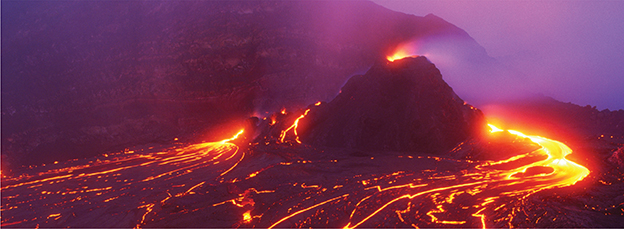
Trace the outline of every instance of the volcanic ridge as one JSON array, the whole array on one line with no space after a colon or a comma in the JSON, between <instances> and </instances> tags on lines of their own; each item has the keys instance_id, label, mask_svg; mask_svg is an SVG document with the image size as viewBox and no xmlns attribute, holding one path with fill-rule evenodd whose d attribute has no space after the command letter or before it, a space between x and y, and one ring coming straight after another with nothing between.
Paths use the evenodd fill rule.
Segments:
<instances>
[{"instance_id":1,"label":"volcanic ridge","mask_svg":"<svg viewBox=\"0 0 624 229\"><path fill-rule=\"evenodd\" d=\"M340 94L329 103L311 107L308 116L300 121L302 142L317 146L354 148L368 150L415 151L431 153L437 153L449 150L469 137L474 136L485 127L485 120L482 112L467 104L453 92L452 88L443 80L439 70L423 56L406 58L390 62L377 62L366 74L353 76L343 87Z\"/></svg>"}]
</instances>

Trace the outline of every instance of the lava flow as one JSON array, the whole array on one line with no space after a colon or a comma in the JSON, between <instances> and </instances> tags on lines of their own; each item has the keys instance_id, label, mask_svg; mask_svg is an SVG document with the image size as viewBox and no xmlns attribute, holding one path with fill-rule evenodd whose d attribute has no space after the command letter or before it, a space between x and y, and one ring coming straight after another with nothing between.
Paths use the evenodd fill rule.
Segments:
<instances>
[{"instance_id":1,"label":"lava flow","mask_svg":"<svg viewBox=\"0 0 624 229\"><path fill-rule=\"evenodd\" d=\"M76 226L81 227L92 225L123 227L135 226L139 227L148 221L151 213L157 210L163 204L172 198L195 194L194 190L207 183L219 183L226 182L223 177L237 165L245 157L244 152L239 152L239 147L229 142L243 133L243 129L232 138L217 142L211 142L187 145L179 145L150 152L142 152L128 151L111 155L106 154L91 161L74 160L62 164L45 166L50 168L35 175L23 175L2 180L2 219L1 226L36 227ZM108 218L113 221L102 225L101 218Z\"/></svg>"},{"instance_id":2,"label":"lava flow","mask_svg":"<svg viewBox=\"0 0 624 229\"><path fill-rule=\"evenodd\" d=\"M400 226L400 224L388 224L389 219L393 214L402 224L417 227L434 227L442 225L460 225L466 227L486 227L494 221L499 228L504 220L509 226L519 210L524 199L533 193L550 188L570 186L586 177L589 173L588 169L564 158L572 152L564 143L538 136L529 136L516 131L507 131L519 138L527 138L541 146L538 150L522 155L512 157L506 160L477 163L473 169L462 170L461 174L452 174L440 175L436 173L402 183L397 178L402 177L410 177L401 171L388 175L360 181L366 188L322 200L317 198L318 203L294 212L272 223L270 227L283 227L315 225L307 220L298 221L307 223L284 224L283 222L312 210L316 211L311 219L322 217L318 210L331 208L342 209L352 209L345 228L388 226ZM544 159L514 167L524 158L540 156ZM491 124L491 133L504 132ZM386 186L379 183L383 180L390 179ZM437 162L444 159L434 158ZM394 183L401 183L396 185L389 185ZM375 182L379 185L370 185ZM293 206L289 209L297 209Z\"/></svg>"},{"instance_id":3,"label":"lava flow","mask_svg":"<svg viewBox=\"0 0 624 229\"><path fill-rule=\"evenodd\" d=\"M296 142L300 144L302 143L299 139L299 134L298 136L297 130L298 124L300 119L304 118L308 113L310 110L311 109L307 109L304 113L296 119L292 125L285 130L282 131L280 135L280 142L284 143L285 138L288 132L292 129L295 136L295 138ZM282 111L282 114L286 113L284 112L286 111ZM320 106L320 102L316 104L319 104Z\"/></svg>"},{"instance_id":4,"label":"lava flow","mask_svg":"<svg viewBox=\"0 0 624 229\"><path fill-rule=\"evenodd\" d=\"M391 155L370 157L341 156L339 150L329 154L313 150L301 149L287 158L304 158L313 155L327 155L313 160L289 160L264 150L274 148L253 148L248 157L231 141L243 133L242 129L232 138L221 141L186 145L180 144L173 147L141 152L128 151L114 155L105 155L87 163L79 160L45 166L41 173L2 179L2 227L42 227L102 225L108 227L196 226L311 227L437 227L442 226L481 227L511 227L524 217L524 203L531 194L542 190L573 185L587 176L590 170L565 158L572 150L560 142L542 137L527 135L511 130L502 130L490 125L492 135L508 134L520 141L527 139L539 145L539 149L498 161L472 161L430 156ZM296 136L297 121L306 116L304 112L284 133L292 129ZM217 217L206 221L207 225L197 223L197 219L208 217ZM290 155L277 151L277 155Z\"/></svg>"}]
</instances>

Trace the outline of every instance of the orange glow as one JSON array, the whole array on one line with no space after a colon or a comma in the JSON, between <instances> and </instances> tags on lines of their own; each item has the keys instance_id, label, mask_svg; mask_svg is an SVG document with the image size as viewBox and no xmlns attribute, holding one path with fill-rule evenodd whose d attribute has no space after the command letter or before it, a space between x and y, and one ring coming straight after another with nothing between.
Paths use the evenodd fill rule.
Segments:
<instances>
[{"instance_id":1,"label":"orange glow","mask_svg":"<svg viewBox=\"0 0 624 229\"><path fill-rule=\"evenodd\" d=\"M527 138L541 146L534 154L547 154L547 159L507 170L486 169L487 167L498 164L506 163L517 160L525 155L515 156L509 159L495 162L488 161L476 167L484 173L482 180L435 188L414 193L402 195L387 202L359 220L354 220L359 204L374 196L368 196L361 200L351 214L349 222L343 227L346 229L358 227L371 218L386 208L402 199L412 199L416 197L428 195L437 206L426 214L431 217L431 222L438 224L466 224L465 220L440 219L434 214L440 214L445 212L443 205L453 203L454 195L465 192L475 197L483 195L483 188L487 186L491 189L510 189L514 191L503 192L493 195L480 198L481 204L472 207L480 209L471 215L478 218L483 228L486 228L486 216L483 212L502 197L514 198L518 196L524 199L532 194L541 190L572 185L586 177L589 173L588 169L564 158L573 151L563 143L539 136L527 135L515 130L506 130L511 134L515 135L519 138ZM522 176L514 176L515 174L524 173L529 168L539 166L554 168L553 173ZM488 123L492 133L504 131ZM389 189L407 187L404 185L379 189L379 193ZM437 201L438 197L450 191L447 197ZM451 176L443 176L441 177L430 177L430 179L437 179ZM502 208L505 204L497 205L496 210ZM464 174L464 176L473 176L476 174ZM410 188L416 187L413 184L409 184ZM512 214L508 219L514 219ZM457 179L453 176L452 180Z\"/></svg>"},{"instance_id":2,"label":"orange glow","mask_svg":"<svg viewBox=\"0 0 624 229\"><path fill-rule=\"evenodd\" d=\"M415 54L416 45L415 42L411 42L407 43L403 43L397 46L395 50L392 55L387 56L387 60L391 62L408 57L410 57L419 56Z\"/></svg>"},{"instance_id":3,"label":"orange glow","mask_svg":"<svg viewBox=\"0 0 624 229\"><path fill-rule=\"evenodd\" d=\"M518 168L509 173L509 177L510 177L517 173L524 173L528 168L541 166L544 167L551 167L556 171L552 172L558 176L561 180L555 183L540 189L539 190L547 188L558 187L562 187L572 185L589 175L589 171L587 168L576 163L568 160L565 157L573 152L568 146L558 141L538 136L529 136L525 135L520 132L512 130L507 130L511 133L521 137L527 138L543 147L537 151L547 154L548 156L547 160L536 162L532 164Z\"/></svg>"},{"instance_id":4,"label":"orange glow","mask_svg":"<svg viewBox=\"0 0 624 229\"><path fill-rule=\"evenodd\" d=\"M202 182L192 187L185 192L184 193L184 194L188 194L192 193L192 190L204 184L205 182L206 181Z\"/></svg>"},{"instance_id":5,"label":"orange glow","mask_svg":"<svg viewBox=\"0 0 624 229\"><path fill-rule=\"evenodd\" d=\"M387 56L387 60L391 62L394 62L395 60L402 59L406 57L411 56L406 50L400 49L401 50L397 50L392 56Z\"/></svg>"},{"instance_id":6,"label":"orange glow","mask_svg":"<svg viewBox=\"0 0 624 229\"><path fill-rule=\"evenodd\" d=\"M485 219L485 215L480 213L482 212L481 211L485 210L487 208L483 208L477 212L473 214L472 215L472 216L477 217L479 217L482 225L482 229L486 229Z\"/></svg>"},{"instance_id":7,"label":"orange glow","mask_svg":"<svg viewBox=\"0 0 624 229\"><path fill-rule=\"evenodd\" d=\"M296 138L296 142L300 144L302 143L299 139L298 133L297 132L297 128L299 120L303 118L307 115L310 110L311 109L307 109L301 116L297 118L291 126L285 130L281 132L280 137L280 142L282 142L283 143L287 133L292 129Z\"/></svg>"},{"instance_id":8,"label":"orange glow","mask_svg":"<svg viewBox=\"0 0 624 229\"><path fill-rule=\"evenodd\" d=\"M223 176L235 168L244 158L245 154L242 154L242 155L238 162L237 162L231 167L227 170L220 174L220 176Z\"/></svg>"},{"instance_id":9,"label":"orange glow","mask_svg":"<svg viewBox=\"0 0 624 229\"><path fill-rule=\"evenodd\" d=\"M573 185L588 176L589 169L565 158L573 151L563 143L539 136L530 135L514 130L505 130L489 123L490 134L494 135L504 132L517 140L528 139L542 147L537 150L496 161L471 161L429 156L398 156L404 160L424 159L432 162L448 160L465 163L461 171L419 170L392 170L381 174L358 174L348 178L344 183L325 183L321 181L299 181L287 184L288 190L303 190L302 199L285 202L283 204L295 203L291 207L278 204L273 208L262 201L263 208L253 209L256 195L264 193L284 194L283 189L259 191L249 187L242 193L212 202L201 208L230 204L241 208L236 211L238 227L243 223L250 227L304 227L318 219L321 226L325 216L336 217L330 210L345 211L340 219L326 219L332 222L343 222L344 228L367 227L384 220L387 215L396 217L407 226L419 227L452 226L486 228L487 224L509 225L519 211L523 210L521 204L532 194L542 190ZM59 163L48 171L42 170L35 175L22 175L18 177L3 179L2 196L2 212L8 215L23 209L24 204L40 204L34 201L46 201L43 210L32 209L40 219L2 218L1 227L12 225L26 227L26 223L59 222L72 218L72 211L64 206L87 202L95 208L112 205L125 206L136 212L132 223L136 228L158 222L164 205L184 196L209 193L204 187L219 185L230 185L239 187L238 181L250 179L264 179L273 175L269 171L266 176L258 175L268 169L298 164L313 165L318 162L304 158L246 170L236 167L258 157L248 155L231 141L243 134L242 129L231 138L220 141L185 145L181 143L173 144L169 147L146 152L125 150L116 154L110 153L89 161ZM300 143L297 131L299 120L308 116L309 108L295 120L293 124L280 135L280 141L284 142L286 135L293 131L295 140ZM518 163L522 158L541 156L534 162ZM537 168L553 168L543 173L530 172ZM369 161L374 162L380 157L371 157ZM267 207L278 211L264 212ZM273 214L284 214L275 219ZM184 209L192 212L199 209ZM263 214L271 216L262 219Z\"/></svg>"},{"instance_id":10,"label":"orange glow","mask_svg":"<svg viewBox=\"0 0 624 229\"><path fill-rule=\"evenodd\" d=\"M249 211L251 210L247 211L244 213L243 214L243 222L246 223L250 223L252 219L250 212L252 211Z\"/></svg>"},{"instance_id":11,"label":"orange glow","mask_svg":"<svg viewBox=\"0 0 624 229\"><path fill-rule=\"evenodd\" d=\"M321 101L319 101L313 105L317 106L321 105Z\"/></svg>"},{"instance_id":12,"label":"orange glow","mask_svg":"<svg viewBox=\"0 0 624 229\"><path fill-rule=\"evenodd\" d=\"M491 133L498 132L502 132L503 130L498 128L498 127L495 126L491 124L488 124L489 128L490 126L490 131Z\"/></svg>"},{"instance_id":13,"label":"orange glow","mask_svg":"<svg viewBox=\"0 0 624 229\"><path fill-rule=\"evenodd\" d=\"M59 213L54 213L56 214L51 214L46 218L48 219L53 218L57 219L62 215Z\"/></svg>"},{"instance_id":14,"label":"orange glow","mask_svg":"<svg viewBox=\"0 0 624 229\"><path fill-rule=\"evenodd\" d=\"M323 205L328 203L348 196L350 194L344 194L344 195L333 198L322 202L311 206L307 208L300 210L281 219L275 223L268 227L269 229L273 228L282 222L297 215L307 211Z\"/></svg>"},{"instance_id":15,"label":"orange glow","mask_svg":"<svg viewBox=\"0 0 624 229\"><path fill-rule=\"evenodd\" d=\"M362 220L356 223L352 226L351 227L352 222L350 222L345 226L343 227L344 229L355 228L357 227L390 205L402 199L409 198L407 199L412 199L416 197L435 192L448 190L451 189L458 188L480 184L484 183L482 182L475 182L473 183L469 183L457 185L438 188L433 189L413 194L413 195L408 194L404 195L401 196L390 201L385 204L377 209L372 213L367 216ZM356 208L352 213L352 217L354 214L358 209Z\"/></svg>"},{"instance_id":16,"label":"orange glow","mask_svg":"<svg viewBox=\"0 0 624 229\"><path fill-rule=\"evenodd\" d=\"M3 214L20 210L19 206L39 204L43 206L33 210L35 219L2 218L1 226L15 225L29 227L22 223L39 221L53 227L52 221L60 220L63 216L72 215L71 209L66 206L84 202L96 208L111 204L138 210L134 224L136 229L154 220L150 217L159 210L160 206L170 199L195 194L200 187L208 182L225 183L223 176L234 169L246 156L235 144L229 143L243 133L243 129L233 137L222 141L193 144L182 146L178 144L153 152L136 152L127 149L121 152L104 154L90 161L83 160L66 161L67 167L55 168L32 175L22 175L3 179L2 194L2 208ZM183 179L173 179L190 174L196 174L197 170L207 180ZM63 210L59 213L49 214L50 210ZM154 185L164 181L173 185ZM37 193L35 195L23 195L29 192ZM11 185L4 185L6 180ZM147 192L154 194L142 195Z\"/></svg>"},{"instance_id":17,"label":"orange glow","mask_svg":"<svg viewBox=\"0 0 624 229\"><path fill-rule=\"evenodd\" d=\"M244 129L242 129L231 138L220 141L221 144L225 144L226 143L234 140L238 138L244 131Z\"/></svg>"}]
</instances>

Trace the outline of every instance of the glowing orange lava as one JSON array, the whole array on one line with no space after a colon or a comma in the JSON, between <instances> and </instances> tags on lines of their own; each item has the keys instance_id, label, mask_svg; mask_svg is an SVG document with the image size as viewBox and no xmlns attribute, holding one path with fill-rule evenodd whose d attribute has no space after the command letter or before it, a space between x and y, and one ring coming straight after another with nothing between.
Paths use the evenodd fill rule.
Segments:
<instances>
[{"instance_id":1,"label":"glowing orange lava","mask_svg":"<svg viewBox=\"0 0 624 229\"><path fill-rule=\"evenodd\" d=\"M388 61L393 62L396 60L402 59L408 57L412 57L417 56L419 55L416 55L414 50L416 46L414 42L409 42L411 43L403 43L398 45L393 54L386 57Z\"/></svg>"},{"instance_id":2,"label":"glowing orange lava","mask_svg":"<svg viewBox=\"0 0 624 229\"><path fill-rule=\"evenodd\" d=\"M486 161L476 166L475 171L471 172L466 171L462 176L451 175L443 176L433 176L428 178L432 183L420 183L416 182L399 185L393 185L383 188L379 186L369 187L364 190L375 191L359 200L346 201L353 203L357 203L350 215L348 222L343 228L347 229L359 227L382 212L390 208L406 210L393 210L402 222L418 228L418 217L409 220L401 215L411 211L411 202L422 203L422 198L429 198L435 206L430 210L425 212L425 216L430 218L429 223L423 226L431 226L431 223L442 225L461 225L469 227L475 223L480 224L482 228L486 228L487 215L502 209L510 211L509 215L501 219L510 223L517 213L516 208L506 206L511 201L527 198L532 194L541 190L572 185L585 178L589 173L588 169L564 158L572 152L570 148L560 142L539 136L526 135L520 132L512 130L506 130L518 138L527 138L541 146L538 150L526 154L545 154L547 158L536 162L530 163L511 169L493 169L492 166L511 162L521 159L523 155L515 156L505 160L497 161ZM278 226L287 220L322 206L334 204L338 201L351 196L344 194L310 206L294 212L273 223L270 228ZM458 215L468 215L476 218L469 222L465 217L453 218L454 214L458 211L454 201L455 197L461 195L470 195L478 204L460 208L464 213ZM531 167L550 167L554 171L546 173L522 175ZM506 131L489 124L491 133ZM449 182L460 182L452 185L444 185L444 182L434 182L432 181L445 180ZM370 185L370 180L361 180L364 186ZM404 194L388 199L400 190ZM407 203L406 209L396 206ZM453 209L454 213L447 212L448 208ZM388 176L400 175L402 173L394 173ZM429 158L440 160L434 157Z\"/></svg>"},{"instance_id":3,"label":"glowing orange lava","mask_svg":"<svg viewBox=\"0 0 624 229\"><path fill-rule=\"evenodd\" d=\"M291 126L285 130L282 131L280 135L280 142L282 142L283 143L287 133L292 129L296 138L296 142L300 144L302 143L299 139L299 137L297 131L298 124L299 120L303 118L307 115L310 110L311 109L307 109L301 116L297 118Z\"/></svg>"},{"instance_id":4,"label":"glowing orange lava","mask_svg":"<svg viewBox=\"0 0 624 229\"><path fill-rule=\"evenodd\" d=\"M110 206L126 207L128 209L137 209L137 214L133 225L122 226L138 228L153 220L151 216L164 204L171 199L195 194L200 187L208 182L218 183L229 182L223 178L241 162L245 155L236 145L229 142L242 135L243 129L232 137L221 141L193 144L183 146L177 145L150 153L137 153L129 150L115 154L105 154L91 161L75 161L65 162L67 166L40 172L35 175L23 175L2 179L2 210L1 227L16 225L20 227L35 227L40 224L44 227L60 227L67 217L75 217L72 207L85 204L91 209L106 208ZM35 206L39 206L27 211L32 214L32 218L19 218L15 211L23 211L24 207ZM107 217L99 211L94 212L100 212L97 217ZM59 210L50 215L51 210ZM58 167L62 163L52 164ZM164 182L168 185L158 185Z\"/></svg>"},{"instance_id":5,"label":"glowing orange lava","mask_svg":"<svg viewBox=\"0 0 624 229\"><path fill-rule=\"evenodd\" d=\"M226 143L234 140L238 138L244 131L244 129L241 129L240 131L235 134L232 138L221 140L223 141L220 141L221 144L225 144Z\"/></svg>"},{"instance_id":6,"label":"glowing orange lava","mask_svg":"<svg viewBox=\"0 0 624 229\"><path fill-rule=\"evenodd\" d=\"M457 164L466 165L462 170L443 172L435 170L397 171L392 168L387 173L356 175L346 178L344 183L324 183L320 180L288 183L287 187L280 182L274 191L271 186L248 188L243 192L210 203L206 207L215 207L226 204L231 204L239 208L238 221L254 227L303 227L315 220L338 223L328 225L346 228L369 227L390 217L397 217L400 223L417 227L451 226L470 227L481 227L508 224L523 210L521 204L532 194L542 190L573 185L588 176L589 169L565 158L573 151L561 142L538 136L529 135L513 130L505 130L489 124L491 134L506 132L518 139L528 139L542 147L537 150L498 161L479 161L457 160ZM99 218L110 206L125 207L134 212L125 227L140 227L156 222L167 204L175 203L176 198L193 195L209 195L204 186L230 185L242 180L262 178L267 170L299 164L317 163L311 160L283 161L241 172L230 172L247 162L245 152L231 142L241 136L245 130L241 130L232 137L221 141L185 145L178 143L168 148L143 152L126 151L115 154L107 154L90 161L64 162L49 165L54 167L32 175L3 178L0 226L35 227L40 224L47 227L61 226L79 212L67 206L89 206L93 213L85 217ZM299 189L304 191L285 199L283 209L281 203L271 205L255 198L259 194L280 195ZM300 144L297 132L299 120L307 116L309 108L281 133L279 141L283 142L291 129ZM452 159L429 156L398 156L402 159L427 160L432 163ZM534 162L518 163L521 159L536 155L542 156ZM261 212L273 206L277 206L278 212ZM327 218L316 217L325 211L332 211ZM534 168L550 168L546 172L536 173ZM253 208L256 201L262 204L263 208ZM200 209L182 209L189 212ZM255 160L259 157L247 156Z\"/></svg>"},{"instance_id":7,"label":"glowing orange lava","mask_svg":"<svg viewBox=\"0 0 624 229\"><path fill-rule=\"evenodd\" d=\"M557 187L563 187L573 185L577 182L585 178L589 173L588 169L564 158L573 151L564 144L560 142L539 136L530 136L514 130L508 130L510 133L522 138L527 138L543 147L536 151L548 155L547 159L506 171L483 171L489 174L493 179L438 188L424 191L413 194L407 194L394 199L388 202L361 220L354 222L350 221L344 228L354 228L360 225L396 201L407 198L410 199L422 195L447 190L473 186L479 186L484 184L491 185L495 184L500 187L512 187L522 188L507 192L500 193L501 196L515 196L520 195L526 197L531 194L541 190ZM523 177L514 177L513 174L524 173L529 168L538 166L552 167L554 171L548 174L538 174L533 176ZM437 210L433 210L428 213L434 222L445 224L462 224L466 221L457 221L439 220L431 214L443 212L442 205L438 205ZM496 162L487 162L480 166L485 167L508 162L518 159L514 156L513 158ZM480 218L483 228L485 228L485 215L481 212L487 208L482 208L472 215ZM499 196L493 196L485 198L481 205L483 207L495 201ZM493 125L489 124L492 133L504 131ZM452 201L442 201L442 204ZM521 186L517 184L526 184Z\"/></svg>"},{"instance_id":8,"label":"glowing orange lava","mask_svg":"<svg viewBox=\"0 0 624 229\"><path fill-rule=\"evenodd\" d=\"M243 222L246 223L250 223L252 219L250 212L252 211L247 211L243 213Z\"/></svg>"},{"instance_id":9,"label":"glowing orange lava","mask_svg":"<svg viewBox=\"0 0 624 229\"><path fill-rule=\"evenodd\" d=\"M387 60L391 62L394 62L396 60L411 56L406 50L404 50L400 49L402 50L398 50L391 56L387 56Z\"/></svg>"}]
</instances>

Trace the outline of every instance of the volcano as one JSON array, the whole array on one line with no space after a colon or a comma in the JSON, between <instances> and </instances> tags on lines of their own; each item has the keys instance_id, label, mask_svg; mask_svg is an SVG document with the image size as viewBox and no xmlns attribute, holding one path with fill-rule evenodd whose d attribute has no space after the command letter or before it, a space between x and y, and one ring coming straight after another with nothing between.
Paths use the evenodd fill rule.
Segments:
<instances>
[{"instance_id":1,"label":"volcano","mask_svg":"<svg viewBox=\"0 0 624 229\"><path fill-rule=\"evenodd\" d=\"M391 62L378 62L365 74L352 77L343 87L340 94L329 103L313 107L305 119L300 120L301 137L304 142L317 146L342 147L371 150L413 151L431 153L447 151L468 138L479 134L485 125L485 120L481 111L464 102L442 78L439 70L426 57L409 57Z\"/></svg>"},{"instance_id":2,"label":"volcano","mask_svg":"<svg viewBox=\"0 0 624 229\"><path fill-rule=\"evenodd\" d=\"M578 129L583 134L575 142L523 127L486 122L480 110L464 102L455 92L475 105L476 101L460 92L461 86L448 87L452 75L422 46L416 57L381 60L405 42L435 40L452 46L453 56L489 65L487 53L464 31L433 15L420 17L393 12L366 1L147 1L115 2L111 1L39 2L26 1L25 7L14 1L2 2L2 87L1 228L107 227L112 228L326 228L541 227L624 227L624 162L624 137L621 127L624 111L613 112L550 101L517 106L507 113L540 115L524 125L563 132ZM462 75L462 79L482 86L484 81ZM494 85L494 74L480 74Z\"/></svg>"},{"instance_id":3,"label":"volcano","mask_svg":"<svg viewBox=\"0 0 624 229\"><path fill-rule=\"evenodd\" d=\"M103 227L236 227L274 228L278 227L361 228L384 227L446 227L455 225L474 228L524 226L565 227L620 226L622 206L611 203L621 201L621 171L614 169L593 179L587 167L565 158L573 152L562 142L513 130L505 130L486 124L480 111L462 101L444 81L438 69L424 57L410 57L390 62L377 62L366 74L352 77L345 85L339 95L329 103L318 103L297 111L283 110L261 120L254 117L248 119L244 129L221 141L140 147L84 160L75 160L35 167L20 176L2 176L2 227L87 227L94 224ZM506 153L500 158L467 158L461 155ZM613 185L582 187L587 178ZM616 166L620 154L614 154L611 164ZM582 215L591 215L595 220L580 220ZM249 142L258 131L260 136Z\"/></svg>"}]
</instances>

